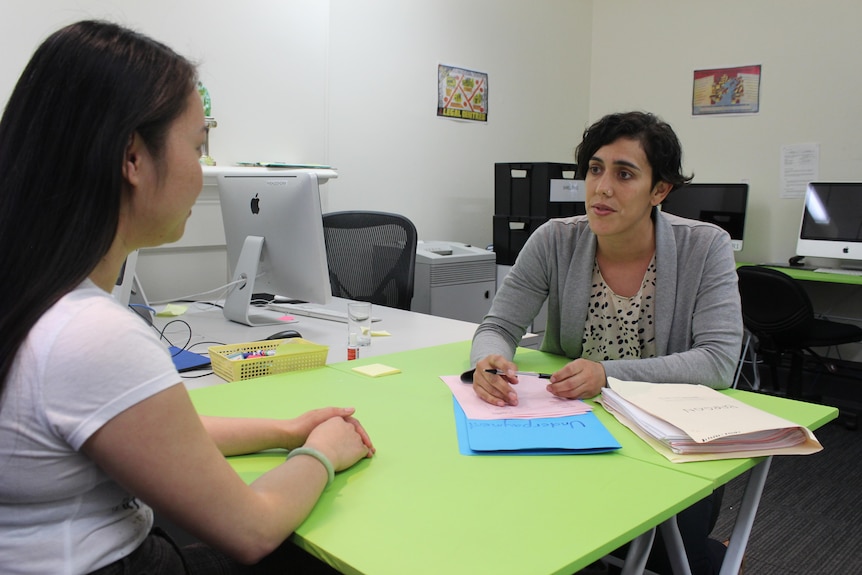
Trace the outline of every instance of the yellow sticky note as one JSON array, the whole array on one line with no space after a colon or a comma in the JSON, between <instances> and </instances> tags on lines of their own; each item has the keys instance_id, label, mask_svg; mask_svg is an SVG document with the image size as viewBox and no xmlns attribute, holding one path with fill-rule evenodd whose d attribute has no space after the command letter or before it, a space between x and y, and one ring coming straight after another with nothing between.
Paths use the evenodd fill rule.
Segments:
<instances>
[{"instance_id":1,"label":"yellow sticky note","mask_svg":"<svg viewBox=\"0 0 862 575\"><path fill-rule=\"evenodd\" d=\"M352 370L358 373L372 377L377 377L395 374L402 372L400 369L384 365L379 363L377 364L370 364L363 366L354 367Z\"/></svg>"},{"instance_id":2,"label":"yellow sticky note","mask_svg":"<svg viewBox=\"0 0 862 575\"><path fill-rule=\"evenodd\" d=\"M183 315L187 310L187 306L175 304L167 304L164 309L156 314L157 316L162 317L170 317Z\"/></svg>"}]
</instances>

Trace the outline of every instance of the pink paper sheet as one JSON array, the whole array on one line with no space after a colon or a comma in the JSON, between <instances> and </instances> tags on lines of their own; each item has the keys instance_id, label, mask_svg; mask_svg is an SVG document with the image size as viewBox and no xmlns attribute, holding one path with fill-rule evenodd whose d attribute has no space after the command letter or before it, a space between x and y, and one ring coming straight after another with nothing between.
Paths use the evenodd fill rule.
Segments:
<instances>
[{"instance_id":1,"label":"pink paper sheet","mask_svg":"<svg viewBox=\"0 0 862 575\"><path fill-rule=\"evenodd\" d=\"M503 419L548 418L582 414L591 411L592 407L580 400L569 400L556 397L547 391L548 380L532 376L519 376L519 383L513 387L518 396L519 402L517 406L498 407L487 403L475 395L471 384L463 383L458 375L440 377L451 390L468 419L486 420Z\"/></svg>"}]
</instances>

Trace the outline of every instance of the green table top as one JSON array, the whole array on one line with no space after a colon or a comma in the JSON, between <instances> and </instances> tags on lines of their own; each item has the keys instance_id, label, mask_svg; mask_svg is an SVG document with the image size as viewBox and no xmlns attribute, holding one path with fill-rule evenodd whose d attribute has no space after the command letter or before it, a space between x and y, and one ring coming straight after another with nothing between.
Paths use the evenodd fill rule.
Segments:
<instances>
[{"instance_id":1,"label":"green table top","mask_svg":"<svg viewBox=\"0 0 862 575\"><path fill-rule=\"evenodd\" d=\"M456 374L467 367L468 342L376 357L317 369L196 389L190 395L202 414L267 417L291 417L313 408L328 405L352 405L375 443L378 454L337 475L307 520L296 531L295 542L345 573L389 574L418 573L571 574L709 494L712 481L617 453L563 456L463 456L458 451L451 392L438 376ZM283 452L229 458L247 483L283 461ZM384 363L403 370L400 374L376 378L355 374L350 368L363 363ZM616 435L625 428L611 421L607 427Z\"/></svg>"},{"instance_id":2,"label":"green table top","mask_svg":"<svg viewBox=\"0 0 862 575\"><path fill-rule=\"evenodd\" d=\"M571 574L683 509L763 460L756 458L672 464L598 406L594 412L624 447L614 453L562 456L463 456L458 451L451 392L438 376L457 374L468 368L469 341L341 363L315 369L193 390L190 395L202 414L261 417L293 417L309 409L329 405L353 406L377 447L377 455L338 475L307 520L296 531L295 542L345 573L399 574L407 570L416 573ZM836 417L837 409L741 391L726 391L747 402L813 429ZM232 465L248 483L284 460L284 453L273 452L230 458ZM515 359L523 370L554 371L567 362L566 358L522 348ZM402 370L399 374L375 378L354 373L352 367L379 362Z\"/></svg>"}]
</instances>

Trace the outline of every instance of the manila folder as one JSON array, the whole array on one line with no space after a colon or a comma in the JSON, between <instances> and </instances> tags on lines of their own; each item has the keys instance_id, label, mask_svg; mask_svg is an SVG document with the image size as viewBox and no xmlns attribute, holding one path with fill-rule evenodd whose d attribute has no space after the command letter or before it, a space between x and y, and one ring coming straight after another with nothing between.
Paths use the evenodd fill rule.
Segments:
<instances>
[{"instance_id":1,"label":"manila folder","mask_svg":"<svg viewBox=\"0 0 862 575\"><path fill-rule=\"evenodd\" d=\"M703 385L668 383L659 384L620 380L609 376L608 386L624 399L645 411L679 428L696 442L702 443L722 438L756 432L789 428L799 428L799 425L754 407Z\"/></svg>"}]
</instances>

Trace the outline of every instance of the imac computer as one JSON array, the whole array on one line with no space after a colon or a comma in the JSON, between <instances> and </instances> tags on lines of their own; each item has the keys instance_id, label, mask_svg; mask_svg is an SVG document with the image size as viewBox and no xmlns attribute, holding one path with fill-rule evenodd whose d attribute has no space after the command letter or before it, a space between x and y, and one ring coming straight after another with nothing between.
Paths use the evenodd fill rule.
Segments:
<instances>
[{"instance_id":1,"label":"imac computer","mask_svg":"<svg viewBox=\"0 0 862 575\"><path fill-rule=\"evenodd\" d=\"M814 182L807 186L796 248L796 255L847 260L855 260L855 264L841 265L846 269L862 268L862 183L842 182L838 183ZM830 268L822 268L818 271L831 271Z\"/></svg>"},{"instance_id":2,"label":"imac computer","mask_svg":"<svg viewBox=\"0 0 862 575\"><path fill-rule=\"evenodd\" d=\"M136 313L149 324L153 325L153 315L155 311L150 307L138 280L136 270L139 252L135 250L129 254L124 262L112 292L113 297L120 303ZM200 368L210 364L209 357L170 345L169 350L173 361L178 371L182 372Z\"/></svg>"},{"instance_id":3,"label":"imac computer","mask_svg":"<svg viewBox=\"0 0 862 575\"><path fill-rule=\"evenodd\" d=\"M670 193L661 204L662 211L687 218L712 223L722 228L730 234L733 251L743 250L743 239L747 206L748 184L739 183L714 184L710 183L691 183Z\"/></svg>"},{"instance_id":4,"label":"imac computer","mask_svg":"<svg viewBox=\"0 0 862 575\"><path fill-rule=\"evenodd\" d=\"M219 174L218 185L232 285L225 301L224 314L227 319L252 326L282 323L267 316L250 315L252 293L265 292L292 299L324 305L331 301L331 294L317 175L299 171L267 172L256 174Z\"/></svg>"},{"instance_id":5,"label":"imac computer","mask_svg":"<svg viewBox=\"0 0 862 575\"><path fill-rule=\"evenodd\" d=\"M135 290L135 279L138 251L136 250L129 254L124 262L111 294L123 305L128 306L132 301L132 295Z\"/></svg>"},{"instance_id":6,"label":"imac computer","mask_svg":"<svg viewBox=\"0 0 862 575\"><path fill-rule=\"evenodd\" d=\"M152 317L149 311L149 304L138 279L136 272L138 256L138 251L136 250L128 255L122 267L112 291L112 295L121 305L129 307L149 323L152 323Z\"/></svg>"}]
</instances>

